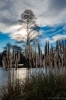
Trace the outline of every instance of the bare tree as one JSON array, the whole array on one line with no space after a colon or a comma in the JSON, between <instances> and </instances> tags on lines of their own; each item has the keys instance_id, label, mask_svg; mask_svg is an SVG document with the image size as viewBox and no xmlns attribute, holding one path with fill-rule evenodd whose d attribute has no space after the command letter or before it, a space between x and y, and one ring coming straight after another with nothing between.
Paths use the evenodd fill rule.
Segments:
<instances>
[{"instance_id":1,"label":"bare tree","mask_svg":"<svg viewBox=\"0 0 66 100\"><path fill-rule=\"evenodd\" d=\"M23 29L25 29L25 30L27 34L24 36L23 37L19 34L17 34L17 38L18 37L20 36L20 40L19 43L23 43L25 45L30 45L28 44L35 45L37 42L37 40L40 35L39 32L39 28L37 24L35 22L36 18L32 11L28 9L26 9L21 15L21 19L19 21L21 26L22 27L17 30L20 31Z\"/></svg>"},{"instance_id":2,"label":"bare tree","mask_svg":"<svg viewBox=\"0 0 66 100\"><path fill-rule=\"evenodd\" d=\"M21 19L19 20L21 27L17 30L20 31L23 29L25 29L26 33L25 36L23 36L19 34L15 35L18 37L16 38L20 38L20 42L19 40L18 43L22 43L22 44L26 49L25 48L26 52L25 50L26 53L24 54L28 54L24 56L27 57L28 61L29 64L29 57L30 59L31 54L30 56L32 47L38 45L38 39L40 35L39 33L39 29L40 29L36 23L36 21L35 23L36 18L32 11L30 9L26 9L21 15ZM28 63L28 67L29 65Z\"/></svg>"}]
</instances>

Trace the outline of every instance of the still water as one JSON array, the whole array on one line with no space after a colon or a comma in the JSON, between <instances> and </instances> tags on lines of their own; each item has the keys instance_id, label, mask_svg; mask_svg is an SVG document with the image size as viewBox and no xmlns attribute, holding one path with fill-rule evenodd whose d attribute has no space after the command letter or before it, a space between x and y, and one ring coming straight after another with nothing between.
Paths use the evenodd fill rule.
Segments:
<instances>
[{"instance_id":1,"label":"still water","mask_svg":"<svg viewBox=\"0 0 66 100\"><path fill-rule=\"evenodd\" d=\"M14 78L15 80L15 78L19 79L17 78L24 80L28 75L29 77L34 74L35 76L38 72L41 73L43 71L45 74L45 70L42 68L33 68L31 69L30 67L29 71L27 68L17 68L17 70L16 70L13 68L12 68L9 70L10 69L6 70L4 68L0 67L0 85L1 87L4 83L5 85L9 78L9 75L11 75L12 80ZM9 73L10 73L11 74L9 74Z\"/></svg>"},{"instance_id":2,"label":"still water","mask_svg":"<svg viewBox=\"0 0 66 100\"><path fill-rule=\"evenodd\" d=\"M14 78L25 79L28 73L28 69L26 68L19 68L16 70L13 68L9 70L10 69L6 70L4 68L0 67L0 85L1 87L4 83L5 85L8 80L9 76L10 75L11 75L11 78ZM9 74L9 73L10 73L10 74Z\"/></svg>"},{"instance_id":3,"label":"still water","mask_svg":"<svg viewBox=\"0 0 66 100\"><path fill-rule=\"evenodd\" d=\"M13 68L12 68L9 70L8 68L7 72L4 68L0 67L0 86L2 86L2 85L7 83L5 82L7 82L9 77L9 73L10 73L12 80L14 78L18 78L24 80L28 75L29 77L34 74L35 75L38 73L42 73L43 71L44 75L46 73L46 69L44 68L33 68L31 69L30 67L29 71L27 68L17 68L17 70L16 70ZM49 66L47 69L47 73L50 71ZM52 69L52 72L55 73L55 69ZM60 72L62 72L62 68L61 67ZM65 70L65 69L64 68L64 70Z\"/></svg>"}]
</instances>

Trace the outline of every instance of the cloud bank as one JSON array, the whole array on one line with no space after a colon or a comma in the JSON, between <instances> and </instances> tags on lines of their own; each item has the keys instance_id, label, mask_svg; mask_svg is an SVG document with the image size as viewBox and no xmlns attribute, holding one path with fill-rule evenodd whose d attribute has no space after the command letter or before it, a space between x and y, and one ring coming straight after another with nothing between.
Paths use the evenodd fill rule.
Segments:
<instances>
[{"instance_id":1,"label":"cloud bank","mask_svg":"<svg viewBox=\"0 0 66 100\"><path fill-rule=\"evenodd\" d=\"M37 20L36 20L40 27L41 26L49 26L54 27L61 24L65 24L66 26L66 0L0 0L0 31L4 33L4 34L9 33L12 38L12 36L15 36L10 34L14 34L20 26L18 24L18 20L19 20L21 16L20 16L22 12L26 9L31 9L34 13L37 18ZM66 30L66 27L65 28Z\"/></svg>"}]
</instances>

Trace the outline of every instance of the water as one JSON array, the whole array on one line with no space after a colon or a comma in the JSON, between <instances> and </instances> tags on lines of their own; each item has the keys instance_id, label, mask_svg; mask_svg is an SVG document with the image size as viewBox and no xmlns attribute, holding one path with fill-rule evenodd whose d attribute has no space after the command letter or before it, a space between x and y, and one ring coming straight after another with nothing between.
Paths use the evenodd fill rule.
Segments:
<instances>
[{"instance_id":1,"label":"water","mask_svg":"<svg viewBox=\"0 0 66 100\"><path fill-rule=\"evenodd\" d=\"M4 85L4 83L5 85L8 80L9 76L10 75L11 75L12 80L13 78L17 78L22 79L24 80L26 77L28 73L28 72L27 68L19 68L16 70L13 68L9 70L9 68L7 71L1 67L0 68L0 86ZM10 73L10 74L9 74L9 73Z\"/></svg>"},{"instance_id":2,"label":"water","mask_svg":"<svg viewBox=\"0 0 66 100\"><path fill-rule=\"evenodd\" d=\"M27 68L17 68L17 70L16 70L13 68L10 69L10 71L9 70L8 68L7 72L4 68L0 67L0 86L1 86L7 83L7 82L9 78L9 74L10 76L11 74L11 78L14 79L18 78L24 80L28 75L30 78L31 75L35 75L39 72L40 74L43 70L43 73L45 73L45 69L41 68L33 68L31 69L30 67L29 71ZM8 73L10 72L10 74Z\"/></svg>"},{"instance_id":3,"label":"water","mask_svg":"<svg viewBox=\"0 0 66 100\"><path fill-rule=\"evenodd\" d=\"M17 70L13 69L15 68L10 69L11 77L12 79L17 78L24 80L28 75L29 77L34 74L35 75L39 73L42 73L42 71L45 75L47 71L47 75L51 69L48 67L47 70L46 72L46 68L30 68L29 70L26 68L17 68ZM3 84L7 83L9 76L9 70L6 71L4 68L0 67L0 86L5 85ZM55 73L55 69L52 69L52 72ZM62 68L60 68L60 72L62 72ZM64 68L64 70L65 70L65 69ZM57 73L58 73L58 72L57 71Z\"/></svg>"}]
</instances>

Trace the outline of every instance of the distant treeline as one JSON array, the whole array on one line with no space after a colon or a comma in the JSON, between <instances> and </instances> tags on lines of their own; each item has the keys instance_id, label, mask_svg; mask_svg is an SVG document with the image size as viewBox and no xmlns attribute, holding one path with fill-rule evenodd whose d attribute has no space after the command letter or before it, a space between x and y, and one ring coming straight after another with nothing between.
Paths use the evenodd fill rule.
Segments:
<instances>
[{"instance_id":1,"label":"distant treeline","mask_svg":"<svg viewBox=\"0 0 66 100\"><path fill-rule=\"evenodd\" d=\"M25 53L20 53L20 62L18 63L24 64L24 67L32 67L30 68L35 67L43 67L50 66L52 68L53 67L57 68L58 66L58 68L62 66L62 67L65 66L66 66L66 40L57 40L56 42L56 46L54 47L51 45L50 44L48 40L46 43L44 49L44 53L43 55L39 42L36 48L35 46L35 48L30 45L31 44L27 45L26 46L24 52ZM5 57L6 55L6 50L5 50L1 53L0 54L0 65L2 65L3 54Z\"/></svg>"},{"instance_id":2,"label":"distant treeline","mask_svg":"<svg viewBox=\"0 0 66 100\"><path fill-rule=\"evenodd\" d=\"M3 56L6 56L6 50L5 50L1 53L0 54L0 65L2 65ZM21 52L20 57L20 62L18 62L24 64L25 62L25 58Z\"/></svg>"}]
</instances>

